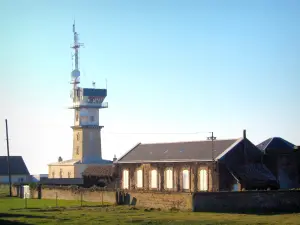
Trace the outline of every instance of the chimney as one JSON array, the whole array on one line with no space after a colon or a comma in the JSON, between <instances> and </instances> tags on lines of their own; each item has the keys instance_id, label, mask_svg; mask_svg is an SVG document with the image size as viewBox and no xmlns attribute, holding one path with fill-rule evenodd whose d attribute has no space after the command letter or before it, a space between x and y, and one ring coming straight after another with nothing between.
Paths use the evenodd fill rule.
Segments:
<instances>
[{"instance_id":1,"label":"chimney","mask_svg":"<svg viewBox=\"0 0 300 225\"><path fill-rule=\"evenodd\" d=\"M113 162L115 162L117 160L116 155L114 155Z\"/></svg>"},{"instance_id":2,"label":"chimney","mask_svg":"<svg viewBox=\"0 0 300 225\"><path fill-rule=\"evenodd\" d=\"M246 130L243 130L243 139L244 139L248 138L246 136Z\"/></svg>"}]
</instances>

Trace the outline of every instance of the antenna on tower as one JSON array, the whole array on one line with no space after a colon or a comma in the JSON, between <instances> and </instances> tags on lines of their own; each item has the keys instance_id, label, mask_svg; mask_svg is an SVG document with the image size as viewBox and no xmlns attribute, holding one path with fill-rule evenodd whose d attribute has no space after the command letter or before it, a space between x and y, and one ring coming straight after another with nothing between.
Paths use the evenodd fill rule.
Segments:
<instances>
[{"instance_id":1,"label":"antenna on tower","mask_svg":"<svg viewBox=\"0 0 300 225\"><path fill-rule=\"evenodd\" d=\"M75 25L75 21L74 19L73 27L74 41L73 46L70 47L74 49L74 55L73 55L75 59L75 68L73 69L71 77L72 77L72 82L70 83L74 84L74 89L76 88L76 84L78 84L80 83L79 79L80 75L79 66L79 48L84 45L83 44L78 42L79 38L78 37L78 33L76 31Z\"/></svg>"},{"instance_id":2,"label":"antenna on tower","mask_svg":"<svg viewBox=\"0 0 300 225\"><path fill-rule=\"evenodd\" d=\"M107 79L105 79L106 85L106 91L107 89Z\"/></svg>"},{"instance_id":3,"label":"antenna on tower","mask_svg":"<svg viewBox=\"0 0 300 225\"><path fill-rule=\"evenodd\" d=\"M72 66L72 70L74 66L73 63L73 56L74 56L71 51L71 56Z\"/></svg>"}]
</instances>

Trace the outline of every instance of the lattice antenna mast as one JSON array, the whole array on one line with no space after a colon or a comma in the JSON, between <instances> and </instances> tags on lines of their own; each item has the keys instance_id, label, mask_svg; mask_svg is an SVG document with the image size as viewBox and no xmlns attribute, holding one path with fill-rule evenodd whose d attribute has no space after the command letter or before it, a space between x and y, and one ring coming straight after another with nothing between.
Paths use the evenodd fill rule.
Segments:
<instances>
[{"instance_id":1,"label":"lattice antenna mast","mask_svg":"<svg viewBox=\"0 0 300 225\"><path fill-rule=\"evenodd\" d=\"M73 48L75 52L74 57L75 55L75 68L74 68L75 70L79 70L78 55L79 50L80 46L81 46L83 45L78 42L78 34L75 29L75 22L74 20L73 29L74 39L74 43L72 47Z\"/></svg>"},{"instance_id":2,"label":"lattice antenna mast","mask_svg":"<svg viewBox=\"0 0 300 225\"><path fill-rule=\"evenodd\" d=\"M75 29L75 20L73 26L74 41L73 46L70 47L74 49L75 65L75 67L72 73L72 82L76 87L76 84L80 83L79 80L80 75L79 66L79 49L81 46L84 47L84 45L85 44L77 42L79 41L78 34Z\"/></svg>"}]
</instances>

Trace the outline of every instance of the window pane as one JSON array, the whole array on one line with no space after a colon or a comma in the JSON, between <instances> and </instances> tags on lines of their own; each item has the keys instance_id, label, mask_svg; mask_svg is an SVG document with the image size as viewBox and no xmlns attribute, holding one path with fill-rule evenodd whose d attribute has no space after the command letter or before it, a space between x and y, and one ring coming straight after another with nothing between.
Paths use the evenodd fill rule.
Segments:
<instances>
[{"instance_id":1,"label":"window pane","mask_svg":"<svg viewBox=\"0 0 300 225\"><path fill-rule=\"evenodd\" d=\"M137 187L142 188L143 186L143 172L140 168L137 172Z\"/></svg>"},{"instance_id":2,"label":"window pane","mask_svg":"<svg viewBox=\"0 0 300 225\"><path fill-rule=\"evenodd\" d=\"M123 187L124 189L128 189L129 184L128 180L129 182L129 175L128 177L129 173L128 170L123 170Z\"/></svg>"},{"instance_id":3,"label":"window pane","mask_svg":"<svg viewBox=\"0 0 300 225\"><path fill-rule=\"evenodd\" d=\"M157 188L157 171L156 170L152 170L151 173L151 187L153 188Z\"/></svg>"},{"instance_id":4,"label":"window pane","mask_svg":"<svg viewBox=\"0 0 300 225\"><path fill-rule=\"evenodd\" d=\"M183 189L189 189L189 171L187 170L183 170Z\"/></svg>"},{"instance_id":5,"label":"window pane","mask_svg":"<svg viewBox=\"0 0 300 225\"><path fill-rule=\"evenodd\" d=\"M173 176L171 168L170 170L169 168L166 172L167 188L173 188Z\"/></svg>"},{"instance_id":6,"label":"window pane","mask_svg":"<svg viewBox=\"0 0 300 225\"><path fill-rule=\"evenodd\" d=\"M207 175L207 170L205 169L201 169L200 172L200 190L202 191L206 191L208 190Z\"/></svg>"}]
</instances>

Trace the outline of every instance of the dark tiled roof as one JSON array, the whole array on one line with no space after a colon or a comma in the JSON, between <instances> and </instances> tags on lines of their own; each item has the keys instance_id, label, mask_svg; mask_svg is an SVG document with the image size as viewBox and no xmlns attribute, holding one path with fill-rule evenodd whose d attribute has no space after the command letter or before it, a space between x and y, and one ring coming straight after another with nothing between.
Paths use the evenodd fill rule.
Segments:
<instances>
[{"instance_id":1,"label":"dark tiled roof","mask_svg":"<svg viewBox=\"0 0 300 225\"><path fill-rule=\"evenodd\" d=\"M187 142L165 143L143 144L139 144L118 160L117 163L134 162L160 162L167 161L171 162L182 161L212 161L212 141L195 141L193 142ZM233 139L229 140L218 140L214 141L214 150L215 148L214 156L216 157L219 155L237 141L239 139Z\"/></svg>"},{"instance_id":2,"label":"dark tiled roof","mask_svg":"<svg viewBox=\"0 0 300 225\"><path fill-rule=\"evenodd\" d=\"M224 163L228 166L236 166L245 164L249 162L261 162L263 155L263 153L251 142L247 139L241 139L241 141L237 142L231 147L230 151L225 152L221 154L219 158L218 158L220 162Z\"/></svg>"},{"instance_id":3,"label":"dark tiled roof","mask_svg":"<svg viewBox=\"0 0 300 225\"><path fill-rule=\"evenodd\" d=\"M219 158L219 163L224 163L233 176L235 177L242 183L248 187L252 188L254 187L258 188L263 187L267 187L271 186L274 187L278 187L277 182L275 177L270 171L262 162L263 153L251 142L247 139L243 139L237 143L227 152Z\"/></svg>"},{"instance_id":4,"label":"dark tiled roof","mask_svg":"<svg viewBox=\"0 0 300 225\"><path fill-rule=\"evenodd\" d=\"M50 178L52 179L47 178L49 179L44 179L40 180L39 184L50 185L82 185L83 183L83 179L81 178Z\"/></svg>"},{"instance_id":5,"label":"dark tiled roof","mask_svg":"<svg viewBox=\"0 0 300 225\"><path fill-rule=\"evenodd\" d=\"M115 165L101 165L97 166L90 166L84 170L85 171L81 174L84 176L92 176L103 177L112 176L116 175L116 169Z\"/></svg>"},{"instance_id":6,"label":"dark tiled roof","mask_svg":"<svg viewBox=\"0 0 300 225\"><path fill-rule=\"evenodd\" d=\"M22 157L23 156L10 156L10 171L12 175L29 175L29 172L25 163ZM7 160L7 156L0 156L0 175L8 175L8 169Z\"/></svg>"},{"instance_id":7,"label":"dark tiled roof","mask_svg":"<svg viewBox=\"0 0 300 225\"><path fill-rule=\"evenodd\" d=\"M231 173L242 183L249 187L266 187L270 186L274 187L278 187L278 184L276 178L270 171L263 163L249 163L251 164L242 165L233 169L230 169Z\"/></svg>"},{"instance_id":8,"label":"dark tiled roof","mask_svg":"<svg viewBox=\"0 0 300 225\"><path fill-rule=\"evenodd\" d=\"M279 137L272 137L274 138L270 138L257 145L257 147L261 150L266 153L275 152L289 153L294 151L295 145Z\"/></svg>"}]
</instances>

